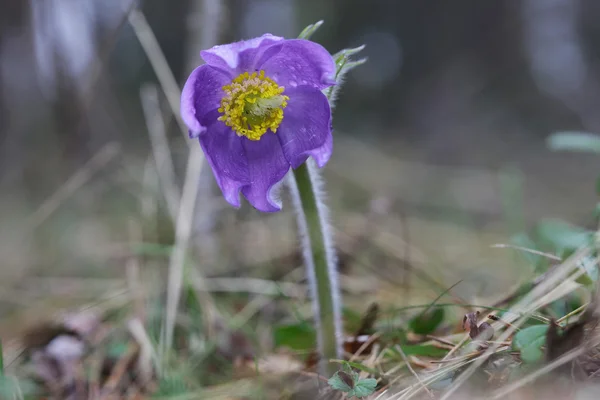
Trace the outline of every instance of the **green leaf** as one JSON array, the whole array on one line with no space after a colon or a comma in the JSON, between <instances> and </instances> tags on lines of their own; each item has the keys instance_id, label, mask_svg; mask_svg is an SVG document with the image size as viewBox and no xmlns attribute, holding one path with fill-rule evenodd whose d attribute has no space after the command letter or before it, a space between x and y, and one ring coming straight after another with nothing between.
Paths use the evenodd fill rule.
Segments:
<instances>
[{"instance_id":1,"label":"green leaf","mask_svg":"<svg viewBox=\"0 0 600 400\"><path fill-rule=\"evenodd\" d=\"M435 358L441 357L445 356L449 350L438 347L432 345L424 344L420 344L418 345L402 345L402 349L406 356L412 355L421 356L425 356Z\"/></svg>"},{"instance_id":2,"label":"green leaf","mask_svg":"<svg viewBox=\"0 0 600 400\"><path fill-rule=\"evenodd\" d=\"M363 64L367 61L367 58L366 57L355 61L348 61L342 66L342 70L346 73L355 68Z\"/></svg>"},{"instance_id":3,"label":"green leaf","mask_svg":"<svg viewBox=\"0 0 600 400\"><path fill-rule=\"evenodd\" d=\"M345 383L339 375L339 372L336 372L328 381L328 383L333 389L341 391L347 393L351 391L353 389L349 385Z\"/></svg>"},{"instance_id":4,"label":"green leaf","mask_svg":"<svg viewBox=\"0 0 600 400\"><path fill-rule=\"evenodd\" d=\"M561 316L565 315L569 312L568 307L568 303L565 298L561 298L561 299L556 300L546 306L546 308L551 315L557 316Z\"/></svg>"},{"instance_id":5,"label":"green leaf","mask_svg":"<svg viewBox=\"0 0 600 400\"><path fill-rule=\"evenodd\" d=\"M538 224L537 229L537 236L543 243L550 246L559 252L568 251L573 251L581 247L590 243L593 236L591 232L567 223L561 220L547 219Z\"/></svg>"},{"instance_id":6,"label":"green leaf","mask_svg":"<svg viewBox=\"0 0 600 400\"><path fill-rule=\"evenodd\" d=\"M351 70L355 68L360 65L364 64L367 60L367 58L363 58L356 60L352 60L351 57L357 54L365 48L365 45L362 45L355 48L350 48L342 50L334 55L333 56L336 66L336 81L339 83L344 75Z\"/></svg>"},{"instance_id":7,"label":"green leaf","mask_svg":"<svg viewBox=\"0 0 600 400\"><path fill-rule=\"evenodd\" d=\"M548 329L548 325L534 325L520 331L514 336L512 345L514 349L519 350L521 355L521 359L526 363L534 363L542 359L543 353L541 349L545 342Z\"/></svg>"},{"instance_id":8,"label":"green leaf","mask_svg":"<svg viewBox=\"0 0 600 400\"><path fill-rule=\"evenodd\" d=\"M541 350L541 345L543 345L545 338L542 337L537 340L531 345L521 351L521 359L526 363L536 363L541 360L543 356L543 352Z\"/></svg>"},{"instance_id":9,"label":"green leaf","mask_svg":"<svg viewBox=\"0 0 600 400\"><path fill-rule=\"evenodd\" d=\"M278 326L274 329L274 339L275 347L287 347L293 350L302 351L309 351L315 348L316 344L316 334L314 328L306 322L300 322L302 323Z\"/></svg>"},{"instance_id":10,"label":"green leaf","mask_svg":"<svg viewBox=\"0 0 600 400\"><path fill-rule=\"evenodd\" d=\"M419 356L429 357L434 358L439 358L445 356L448 352L448 350L429 344L416 344L414 345L402 345L401 347L406 356L412 355ZM397 357L401 358L401 354L399 352L396 348L392 347L392 348L387 349L386 354L391 358L397 359Z\"/></svg>"},{"instance_id":11,"label":"green leaf","mask_svg":"<svg viewBox=\"0 0 600 400\"><path fill-rule=\"evenodd\" d=\"M363 58L358 60L352 60L352 56L356 55L364 49L366 45L364 45L353 48L344 49L333 55L333 58L336 64L336 72L335 79L337 84L328 89L324 90L330 102L330 105L333 107L338 94L343 82L345 75L351 70L363 64L367 61L367 58Z\"/></svg>"},{"instance_id":12,"label":"green leaf","mask_svg":"<svg viewBox=\"0 0 600 400\"><path fill-rule=\"evenodd\" d=\"M351 370L350 366L351 367L367 373L375 375L380 374L377 370L370 368L362 364L357 362L345 361L340 361L343 365L348 367L348 368L345 369Z\"/></svg>"},{"instance_id":13,"label":"green leaf","mask_svg":"<svg viewBox=\"0 0 600 400\"><path fill-rule=\"evenodd\" d=\"M534 325L529 327L525 328L520 331L516 333L513 339L513 347L518 350L520 350L530 345L532 342L540 337L545 337L548 329L548 325L542 324Z\"/></svg>"},{"instance_id":14,"label":"green leaf","mask_svg":"<svg viewBox=\"0 0 600 400\"><path fill-rule=\"evenodd\" d=\"M319 29L324 22L325 21L321 20L313 24L308 25L299 35L298 38L301 39L309 40L312 35Z\"/></svg>"},{"instance_id":15,"label":"green leaf","mask_svg":"<svg viewBox=\"0 0 600 400\"><path fill-rule=\"evenodd\" d=\"M334 60L339 64L344 58L349 58L349 57L359 53L360 52L366 47L366 45L362 45L357 47L344 49L333 55Z\"/></svg>"},{"instance_id":16,"label":"green leaf","mask_svg":"<svg viewBox=\"0 0 600 400\"><path fill-rule=\"evenodd\" d=\"M336 372L328 381L328 384L334 389L347 393L347 398L355 397L359 398L367 396L373 393L377 385L377 380L372 378L360 379L358 374L350 368L351 362L343 362L345 372L352 382L352 386L348 385L340 375L340 371Z\"/></svg>"},{"instance_id":17,"label":"green leaf","mask_svg":"<svg viewBox=\"0 0 600 400\"><path fill-rule=\"evenodd\" d=\"M367 378L363 379L360 379L355 383L355 387L347 393L349 397L354 396L359 398L367 396L373 393L377 385L377 380L373 378Z\"/></svg>"},{"instance_id":18,"label":"green leaf","mask_svg":"<svg viewBox=\"0 0 600 400\"><path fill-rule=\"evenodd\" d=\"M588 274L582 274L584 275L580 275L575 281L577 283L585 286L589 286L593 285L594 281Z\"/></svg>"},{"instance_id":19,"label":"green leaf","mask_svg":"<svg viewBox=\"0 0 600 400\"><path fill-rule=\"evenodd\" d=\"M547 144L551 150L558 151L566 151L589 152L599 154L600 152L600 136L591 133L583 132L577 132L573 131L571 132L561 132L552 134L547 140Z\"/></svg>"},{"instance_id":20,"label":"green leaf","mask_svg":"<svg viewBox=\"0 0 600 400\"><path fill-rule=\"evenodd\" d=\"M435 331L436 329L443 321L445 314L444 308L439 307L431 310L423 314L419 314L409 322L409 326L414 333L423 335L431 333Z\"/></svg>"},{"instance_id":21,"label":"green leaf","mask_svg":"<svg viewBox=\"0 0 600 400\"><path fill-rule=\"evenodd\" d=\"M585 285L592 285L598 280L599 276L598 266L597 263L593 257L588 256L584 258L578 262L578 267L586 272L585 274L576 279L576 282Z\"/></svg>"}]
</instances>

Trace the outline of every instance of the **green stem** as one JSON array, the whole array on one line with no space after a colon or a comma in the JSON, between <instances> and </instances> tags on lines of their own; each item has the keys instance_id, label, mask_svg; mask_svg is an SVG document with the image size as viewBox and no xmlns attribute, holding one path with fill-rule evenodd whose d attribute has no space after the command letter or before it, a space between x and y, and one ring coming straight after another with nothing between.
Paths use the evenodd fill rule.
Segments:
<instances>
[{"instance_id":1,"label":"green stem","mask_svg":"<svg viewBox=\"0 0 600 400\"><path fill-rule=\"evenodd\" d=\"M331 234L327 220L327 209L321 199L322 194L319 187L320 179L318 172L311 159L293 171L294 182L290 183L292 195L298 214L298 223L302 238L303 254L307 268L307 272L317 323L317 334L319 350L321 357L320 371L329 376L336 371L335 365L327 362L331 359L341 358L341 308L335 256Z\"/></svg>"}]
</instances>

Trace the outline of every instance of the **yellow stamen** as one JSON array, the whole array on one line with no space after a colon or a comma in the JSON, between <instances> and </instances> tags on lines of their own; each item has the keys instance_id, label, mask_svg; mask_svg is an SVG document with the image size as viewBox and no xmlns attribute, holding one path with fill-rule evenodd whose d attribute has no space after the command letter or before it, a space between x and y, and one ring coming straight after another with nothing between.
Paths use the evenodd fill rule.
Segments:
<instances>
[{"instance_id":1,"label":"yellow stamen","mask_svg":"<svg viewBox=\"0 0 600 400\"><path fill-rule=\"evenodd\" d=\"M285 88L278 85L261 70L259 73L242 73L229 84L222 88L225 94L221 101L221 107L217 110L222 114L218 119L232 128L238 136L244 136L251 140L259 141L269 128L275 134L283 118L283 110L287 105L288 96L282 95Z\"/></svg>"}]
</instances>

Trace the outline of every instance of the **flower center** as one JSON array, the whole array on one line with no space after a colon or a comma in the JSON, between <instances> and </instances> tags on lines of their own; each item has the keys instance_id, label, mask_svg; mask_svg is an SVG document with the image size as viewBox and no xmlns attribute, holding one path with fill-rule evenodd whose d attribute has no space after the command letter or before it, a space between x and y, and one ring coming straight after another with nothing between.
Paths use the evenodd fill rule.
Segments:
<instances>
[{"instance_id":1,"label":"flower center","mask_svg":"<svg viewBox=\"0 0 600 400\"><path fill-rule=\"evenodd\" d=\"M222 87L225 94L221 101L221 107L217 110L222 114L218 119L234 130L238 136L244 136L251 140L259 141L269 128L275 134L283 118L283 110L287 105L288 96L281 95L285 88L276 84L273 80L265 76L264 70L257 74L256 72L250 74L246 72L241 74L228 85Z\"/></svg>"}]
</instances>

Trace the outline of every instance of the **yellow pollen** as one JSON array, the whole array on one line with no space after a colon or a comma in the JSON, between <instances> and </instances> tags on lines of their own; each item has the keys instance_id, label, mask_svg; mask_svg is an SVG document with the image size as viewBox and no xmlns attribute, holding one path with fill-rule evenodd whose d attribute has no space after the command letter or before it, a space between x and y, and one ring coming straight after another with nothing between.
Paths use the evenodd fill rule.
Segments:
<instances>
[{"instance_id":1,"label":"yellow pollen","mask_svg":"<svg viewBox=\"0 0 600 400\"><path fill-rule=\"evenodd\" d=\"M225 94L221 101L221 105L218 111L222 114L218 119L234 130L238 136L244 136L251 140L259 140L269 129L275 134L283 118L283 110L287 105L288 96L282 95L285 88L278 85L261 70L259 73L242 73L229 84L222 88Z\"/></svg>"}]
</instances>

